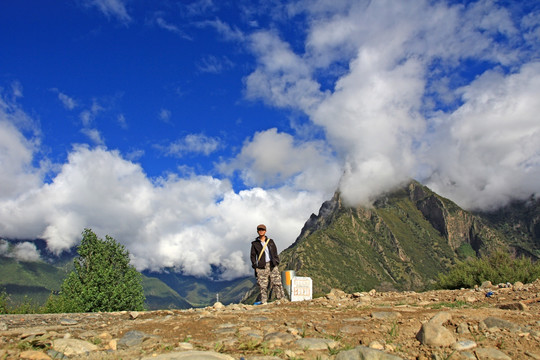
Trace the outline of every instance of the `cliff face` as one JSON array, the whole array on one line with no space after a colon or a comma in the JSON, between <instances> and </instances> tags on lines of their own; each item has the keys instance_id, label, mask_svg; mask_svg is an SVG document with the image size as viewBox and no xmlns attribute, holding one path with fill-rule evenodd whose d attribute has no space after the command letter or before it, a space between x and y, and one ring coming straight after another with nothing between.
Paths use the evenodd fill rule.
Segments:
<instances>
[{"instance_id":1,"label":"cliff face","mask_svg":"<svg viewBox=\"0 0 540 360\"><path fill-rule=\"evenodd\" d=\"M475 214L477 217L481 218L491 227L496 229L503 234L507 242L514 254L527 256L540 261L540 199L533 194L529 199L512 202L506 206L495 211Z\"/></svg>"},{"instance_id":2,"label":"cliff face","mask_svg":"<svg viewBox=\"0 0 540 360\"><path fill-rule=\"evenodd\" d=\"M495 249L506 248L504 237L499 230L489 226L484 220L460 208L454 203L412 180L407 186L380 197L371 208L344 206L339 193L323 204L318 215L312 215L305 225L295 243L281 254L283 268L296 271L297 276L308 276L314 279L314 293L324 293L333 288L341 288L347 291L365 291L374 288L380 290L424 290L437 279L437 274L448 270L457 260L488 253Z\"/></svg>"}]
</instances>

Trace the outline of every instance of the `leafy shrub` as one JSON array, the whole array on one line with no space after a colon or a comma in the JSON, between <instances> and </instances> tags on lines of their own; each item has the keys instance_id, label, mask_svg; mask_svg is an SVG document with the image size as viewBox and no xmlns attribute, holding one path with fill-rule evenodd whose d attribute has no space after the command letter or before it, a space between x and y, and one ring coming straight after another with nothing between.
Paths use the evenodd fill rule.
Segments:
<instances>
[{"instance_id":1,"label":"leafy shrub","mask_svg":"<svg viewBox=\"0 0 540 360\"><path fill-rule=\"evenodd\" d=\"M79 257L74 260L74 269L67 277L62 285L59 295L51 295L44 307L45 312L95 312L102 311L106 312L128 310L143 310L145 299L142 284L141 274L129 263L129 254L125 247L117 242L111 237L107 235L105 240L100 239L89 229L84 229L83 238L78 249Z\"/></svg>"},{"instance_id":2,"label":"leafy shrub","mask_svg":"<svg viewBox=\"0 0 540 360\"><path fill-rule=\"evenodd\" d=\"M439 279L436 285L437 288L448 289L471 288L486 281L490 281L494 284L510 282L514 283L518 281L525 283L529 283L540 277L540 262L533 263L531 259L526 257L514 258L507 253L503 252L496 252L491 255L478 258L469 259L465 261L459 262L446 274L438 274Z\"/></svg>"}]
</instances>

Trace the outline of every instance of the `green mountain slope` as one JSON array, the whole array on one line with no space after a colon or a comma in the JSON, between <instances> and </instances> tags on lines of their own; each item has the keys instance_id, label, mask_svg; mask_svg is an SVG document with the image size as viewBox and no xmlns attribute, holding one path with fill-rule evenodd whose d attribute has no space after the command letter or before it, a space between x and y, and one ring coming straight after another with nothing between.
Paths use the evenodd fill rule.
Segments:
<instances>
[{"instance_id":1,"label":"green mountain slope","mask_svg":"<svg viewBox=\"0 0 540 360\"><path fill-rule=\"evenodd\" d=\"M161 273L145 272L143 274L148 277L154 277L166 284L195 307L200 307L212 305L218 300L224 304L234 303L238 303L242 298L253 286L255 280L251 277L245 278L241 278L229 281L215 281L208 279L191 276L187 276L180 273L170 271Z\"/></svg>"},{"instance_id":2,"label":"green mountain slope","mask_svg":"<svg viewBox=\"0 0 540 360\"><path fill-rule=\"evenodd\" d=\"M28 262L18 261L12 258L0 256L0 291L4 290L9 296L11 302L16 305L28 300L37 305L43 305L49 296L53 291L59 291L64 280L71 269L72 261L68 263L62 261L61 266L57 266L44 262ZM146 299L145 305L149 309L165 309L169 308L182 309L191 308L192 305L159 279L149 278L143 275L143 286Z\"/></svg>"},{"instance_id":3,"label":"green mountain slope","mask_svg":"<svg viewBox=\"0 0 540 360\"><path fill-rule=\"evenodd\" d=\"M51 293L51 292L60 290L61 285L68 272L64 269L55 267L49 264L42 262L20 262L11 258L0 256L0 288L6 291L10 296L11 301L16 304L21 303L25 298L25 296L35 304L43 304Z\"/></svg>"},{"instance_id":4,"label":"green mountain slope","mask_svg":"<svg viewBox=\"0 0 540 360\"><path fill-rule=\"evenodd\" d=\"M169 309L187 309L193 306L183 298L176 292L164 283L158 279L148 277L143 275L143 287L146 298L145 306L148 310Z\"/></svg>"},{"instance_id":5,"label":"green mountain slope","mask_svg":"<svg viewBox=\"0 0 540 360\"><path fill-rule=\"evenodd\" d=\"M459 259L490 252L495 249L506 248L503 234L498 230L488 226L483 220L460 208L454 203L438 195L413 180L407 186L380 197L371 208L363 207L350 207L343 204L340 194L336 193L333 199L323 204L318 216L312 214L295 243L281 254L282 261L281 268L296 271L297 276L310 276L313 280L314 294L322 294L335 287L349 292L369 290L373 288L381 290L424 290L434 282L438 273L446 271Z\"/></svg>"}]
</instances>

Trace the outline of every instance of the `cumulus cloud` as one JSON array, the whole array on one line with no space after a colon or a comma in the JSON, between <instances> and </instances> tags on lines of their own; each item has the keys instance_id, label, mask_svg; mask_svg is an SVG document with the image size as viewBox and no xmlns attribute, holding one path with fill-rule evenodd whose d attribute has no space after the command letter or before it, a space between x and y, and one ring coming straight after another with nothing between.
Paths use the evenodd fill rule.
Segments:
<instances>
[{"instance_id":1,"label":"cumulus cloud","mask_svg":"<svg viewBox=\"0 0 540 360\"><path fill-rule=\"evenodd\" d=\"M31 119L14 104L1 98L0 99L0 163L2 167L0 174L0 199L7 201L18 197L40 186L42 179L43 172L39 169L35 169L32 165L34 154L37 150L39 146L39 140L32 134L30 138L26 137L20 130L20 127L27 128L31 127Z\"/></svg>"},{"instance_id":2,"label":"cumulus cloud","mask_svg":"<svg viewBox=\"0 0 540 360\"><path fill-rule=\"evenodd\" d=\"M40 260L40 254L35 244L31 242L21 242L23 243L18 243L14 245L13 249L10 255L12 257L19 261L32 262L36 262Z\"/></svg>"},{"instance_id":3,"label":"cumulus cloud","mask_svg":"<svg viewBox=\"0 0 540 360\"><path fill-rule=\"evenodd\" d=\"M0 239L0 256L3 256L16 259L17 261L32 262L36 262L41 260L39 251L34 243L30 242L24 242L16 243L12 246L10 246L9 242L3 239Z\"/></svg>"},{"instance_id":4,"label":"cumulus cloud","mask_svg":"<svg viewBox=\"0 0 540 360\"><path fill-rule=\"evenodd\" d=\"M429 179L429 184L445 195L450 195L463 206L485 208L500 205L512 197L523 197L540 190L537 180L539 144L538 140L537 102L529 100L538 98L536 56L539 44L534 34L540 23L538 13L522 15L519 9L502 7L490 0L451 5L444 2L404 1L390 5L385 1L347 1L336 3L322 0L308 3L300 2L288 8L294 16L304 14L308 20L303 51L295 50L280 33L262 30L252 35L249 47L257 58L257 68L246 77L247 98L260 99L273 106L301 110L316 124L323 128L329 145L334 149L343 166L340 188L349 204L369 204L378 195L412 178Z\"/></svg>"},{"instance_id":5,"label":"cumulus cloud","mask_svg":"<svg viewBox=\"0 0 540 360\"><path fill-rule=\"evenodd\" d=\"M538 117L540 106L538 99L540 92L540 62L525 64L517 73L505 74L499 71L488 71L470 84L460 89L463 104L455 111L435 120L441 124L439 132L435 134L431 144L427 149L434 172L428 183L434 188L468 208L493 208L503 205L514 198L525 198L539 191L538 179L540 178L540 124Z\"/></svg>"},{"instance_id":6,"label":"cumulus cloud","mask_svg":"<svg viewBox=\"0 0 540 360\"><path fill-rule=\"evenodd\" d=\"M331 150L323 141L299 141L289 134L285 133L280 133L274 128L256 133L251 140L246 142L238 156L228 163L224 163L220 166L220 170L227 174L238 171L244 183L249 186L257 186L266 187L287 183L299 190L320 191L328 195L335 190L341 173L341 167Z\"/></svg>"},{"instance_id":7,"label":"cumulus cloud","mask_svg":"<svg viewBox=\"0 0 540 360\"><path fill-rule=\"evenodd\" d=\"M313 194L290 185L267 190L257 187L237 192L233 190L230 181L208 176L193 175L184 177L175 175L154 179L149 179L139 165L126 159L117 151L78 145L70 152L66 163L62 165L49 183L39 183L16 198L12 197L0 202L0 232L5 238L24 239L40 238L45 240L50 251L58 254L74 247L80 240L82 229L91 227L101 238L108 234L126 246L130 252L133 263L139 270L147 269L158 270L169 267L197 276L211 276L213 267L219 269L222 279L231 279L251 273L248 257L249 242L256 236L255 225L262 222L266 223L279 248L283 249L294 241L305 221L320 205L327 195ZM19 248L20 258L26 250L28 259L36 254L28 244ZM34 149L23 141L19 146L31 157ZM25 158L12 157L11 161L26 162ZM21 138L16 129L12 128L13 133ZM305 152L314 151L307 148Z\"/></svg>"}]
</instances>

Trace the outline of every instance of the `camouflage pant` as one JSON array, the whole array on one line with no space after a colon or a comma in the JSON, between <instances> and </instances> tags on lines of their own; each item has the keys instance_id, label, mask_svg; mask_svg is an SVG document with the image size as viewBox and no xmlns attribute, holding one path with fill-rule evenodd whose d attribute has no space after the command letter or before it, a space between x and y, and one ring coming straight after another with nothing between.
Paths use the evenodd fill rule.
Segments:
<instances>
[{"instance_id":1,"label":"camouflage pant","mask_svg":"<svg viewBox=\"0 0 540 360\"><path fill-rule=\"evenodd\" d=\"M261 294L261 302L265 303L268 299L268 285L270 279L270 286L277 298L278 299L284 298L284 292L281 281L281 276L279 270L277 266L271 269L270 263L266 263L265 269L256 269L257 281Z\"/></svg>"}]
</instances>

